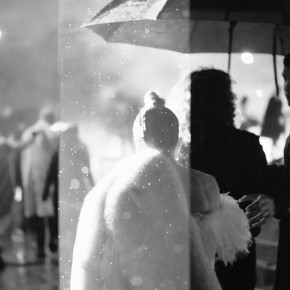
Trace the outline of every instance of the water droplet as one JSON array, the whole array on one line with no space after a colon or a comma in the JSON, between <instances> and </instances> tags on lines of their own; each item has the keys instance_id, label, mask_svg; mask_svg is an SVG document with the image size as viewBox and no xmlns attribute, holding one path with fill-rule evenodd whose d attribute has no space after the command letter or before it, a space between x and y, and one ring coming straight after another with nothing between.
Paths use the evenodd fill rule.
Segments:
<instances>
[{"instance_id":1,"label":"water droplet","mask_svg":"<svg viewBox=\"0 0 290 290\"><path fill-rule=\"evenodd\" d=\"M131 279L131 284L132 282L133 286L140 286L143 282L141 277L140 276L136 276Z\"/></svg>"},{"instance_id":2,"label":"water droplet","mask_svg":"<svg viewBox=\"0 0 290 290\"><path fill-rule=\"evenodd\" d=\"M126 212L123 214L123 218L126 219L130 219L131 217L131 213L130 212Z\"/></svg>"},{"instance_id":3,"label":"water droplet","mask_svg":"<svg viewBox=\"0 0 290 290\"><path fill-rule=\"evenodd\" d=\"M173 249L173 251L177 253L181 253L183 249L183 246L179 244L176 244Z\"/></svg>"},{"instance_id":4,"label":"water droplet","mask_svg":"<svg viewBox=\"0 0 290 290\"><path fill-rule=\"evenodd\" d=\"M80 182L76 179L72 179L70 183L71 188L74 189L78 189L80 186Z\"/></svg>"}]
</instances>

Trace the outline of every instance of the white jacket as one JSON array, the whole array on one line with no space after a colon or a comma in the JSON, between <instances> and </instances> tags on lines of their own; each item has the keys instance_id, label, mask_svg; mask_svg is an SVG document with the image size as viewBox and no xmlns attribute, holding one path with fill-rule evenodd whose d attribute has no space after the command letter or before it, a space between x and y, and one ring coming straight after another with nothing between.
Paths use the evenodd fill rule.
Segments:
<instances>
[{"instance_id":1,"label":"white jacket","mask_svg":"<svg viewBox=\"0 0 290 290\"><path fill-rule=\"evenodd\" d=\"M92 289L105 290L121 290L140 289L144 290L167 289L181 290L185 289L208 290L217 290L221 289L214 271L212 262L215 254L220 248L205 241L215 234L206 222L224 206L220 204L207 214L196 218L190 215L188 200L188 194L176 166L170 159L156 151L150 150L146 153L138 153L122 161L111 174L104 178L88 195L85 200L80 217L73 257L73 263L71 277L71 290L88 290ZM213 178L203 174L202 185L205 181L214 182ZM220 202L218 190L212 195ZM196 195L201 194L200 189L196 188ZM245 240L245 250L249 236ZM245 225L245 233L248 233Z\"/></svg>"}]
</instances>

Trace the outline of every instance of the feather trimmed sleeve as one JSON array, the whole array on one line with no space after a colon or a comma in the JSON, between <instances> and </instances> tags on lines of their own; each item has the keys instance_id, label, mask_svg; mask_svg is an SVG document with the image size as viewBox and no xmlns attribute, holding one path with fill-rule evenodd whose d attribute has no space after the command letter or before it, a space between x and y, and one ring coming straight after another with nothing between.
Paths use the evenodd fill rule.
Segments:
<instances>
[{"instance_id":1,"label":"feather trimmed sleeve","mask_svg":"<svg viewBox=\"0 0 290 290\"><path fill-rule=\"evenodd\" d=\"M251 240L251 236L249 228L249 223L247 218L235 199L226 194L221 194L221 205L219 209L206 216L202 216L200 219L200 224L204 239L208 252L212 259L220 260L224 262L224 264L233 263L239 255L248 253L248 247Z\"/></svg>"}]
</instances>

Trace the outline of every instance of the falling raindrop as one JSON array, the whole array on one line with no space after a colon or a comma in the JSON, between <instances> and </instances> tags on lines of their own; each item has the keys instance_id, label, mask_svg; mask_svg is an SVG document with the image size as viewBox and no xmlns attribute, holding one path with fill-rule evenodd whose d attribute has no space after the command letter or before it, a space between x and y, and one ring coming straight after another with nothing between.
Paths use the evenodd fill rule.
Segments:
<instances>
[{"instance_id":1,"label":"falling raindrop","mask_svg":"<svg viewBox=\"0 0 290 290\"><path fill-rule=\"evenodd\" d=\"M177 253L181 253L183 249L183 246L179 244L176 244L173 249L173 251Z\"/></svg>"},{"instance_id":2,"label":"falling raindrop","mask_svg":"<svg viewBox=\"0 0 290 290\"><path fill-rule=\"evenodd\" d=\"M83 174L88 174L89 172L89 168L87 166L83 166L82 169L81 169Z\"/></svg>"},{"instance_id":3,"label":"falling raindrop","mask_svg":"<svg viewBox=\"0 0 290 290\"><path fill-rule=\"evenodd\" d=\"M70 183L71 188L74 189L78 189L80 187L80 183L79 180L75 179L72 179Z\"/></svg>"},{"instance_id":4,"label":"falling raindrop","mask_svg":"<svg viewBox=\"0 0 290 290\"><path fill-rule=\"evenodd\" d=\"M126 211L123 215L123 218L126 219L130 219L131 217L131 213L127 212Z\"/></svg>"},{"instance_id":5,"label":"falling raindrop","mask_svg":"<svg viewBox=\"0 0 290 290\"><path fill-rule=\"evenodd\" d=\"M143 282L141 277L140 276L136 276L131 279L131 284L132 282L133 286L140 286Z\"/></svg>"}]
</instances>

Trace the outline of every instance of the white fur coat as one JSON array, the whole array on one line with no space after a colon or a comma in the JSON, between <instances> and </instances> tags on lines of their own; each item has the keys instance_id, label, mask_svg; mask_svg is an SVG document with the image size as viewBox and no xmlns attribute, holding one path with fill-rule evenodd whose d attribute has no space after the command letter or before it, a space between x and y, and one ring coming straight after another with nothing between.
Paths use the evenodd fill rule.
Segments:
<instances>
[{"instance_id":1,"label":"white fur coat","mask_svg":"<svg viewBox=\"0 0 290 290\"><path fill-rule=\"evenodd\" d=\"M185 289L206 290L221 290L212 265L216 252L225 262L233 260L237 251L246 250L249 236L246 219L235 204L230 211L238 212L244 223L239 223L239 227L233 225L231 229L234 234L222 234L218 232L223 222L216 219L222 220L221 213L227 206L225 202L221 202L213 211L208 210L208 214L197 217L190 216L188 201L188 195L185 191L182 180L174 163L162 154L152 150L145 153L138 153L122 161L113 172L101 181L88 195L85 200L80 217L73 257L73 263L71 275L71 289L84 290L96 289L101 290L125 290L138 289L147 290L164 289L181 290ZM242 245L233 245L232 238L239 230L243 230ZM202 185L207 180L207 174L202 177ZM213 182L213 178L208 178L208 182ZM195 194L201 194L198 188ZM222 230L228 231L228 226ZM190 194L194 194L193 187ZM215 196L220 194L216 191ZM192 261L190 267L190 256Z\"/></svg>"}]
</instances>

